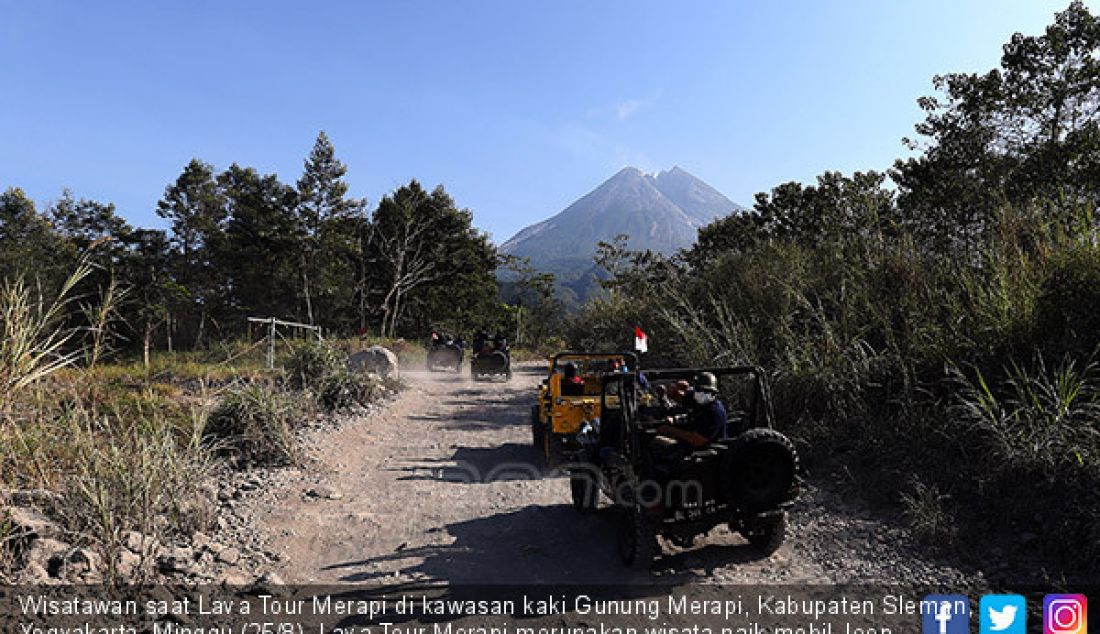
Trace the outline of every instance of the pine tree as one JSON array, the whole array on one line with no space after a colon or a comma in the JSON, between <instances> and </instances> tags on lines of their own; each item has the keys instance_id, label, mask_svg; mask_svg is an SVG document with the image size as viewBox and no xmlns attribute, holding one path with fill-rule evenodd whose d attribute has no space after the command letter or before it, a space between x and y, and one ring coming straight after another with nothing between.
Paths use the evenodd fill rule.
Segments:
<instances>
[{"instance_id":1,"label":"pine tree","mask_svg":"<svg viewBox=\"0 0 1100 634\"><path fill-rule=\"evenodd\" d=\"M365 201L348 197L348 186L344 179L348 168L335 157L335 149L326 134L321 131L305 164L303 174L297 183L298 215L303 241L298 263L301 293L309 323L321 323L331 327L343 327L352 324L357 314L356 297L363 293L361 234L366 223Z\"/></svg>"}]
</instances>

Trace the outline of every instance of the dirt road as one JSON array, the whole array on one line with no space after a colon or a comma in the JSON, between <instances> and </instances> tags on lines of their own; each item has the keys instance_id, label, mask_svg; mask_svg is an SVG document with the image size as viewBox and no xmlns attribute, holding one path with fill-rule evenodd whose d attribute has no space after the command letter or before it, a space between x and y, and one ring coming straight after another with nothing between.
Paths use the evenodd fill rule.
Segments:
<instances>
[{"instance_id":1,"label":"dirt road","mask_svg":"<svg viewBox=\"0 0 1100 634\"><path fill-rule=\"evenodd\" d=\"M422 581L462 583L615 583L659 580L765 583L911 582L944 584L973 579L974 575L929 559L907 544L905 533L878 516L847 504L830 492L811 486L791 514L791 529L786 545L769 558L760 559L740 537L721 527L686 552L664 544L665 554L655 573L631 573L622 567L615 551L616 512L606 506L592 516L578 516L569 503L568 482L563 476L538 474L527 421L541 367L523 367L508 384L474 383L465 375L404 372L409 388L379 412L318 436L308 450L308 466L277 482L266 497L254 501L254 527L280 559L278 574L288 582L368 582L388 584Z\"/></svg>"}]
</instances>

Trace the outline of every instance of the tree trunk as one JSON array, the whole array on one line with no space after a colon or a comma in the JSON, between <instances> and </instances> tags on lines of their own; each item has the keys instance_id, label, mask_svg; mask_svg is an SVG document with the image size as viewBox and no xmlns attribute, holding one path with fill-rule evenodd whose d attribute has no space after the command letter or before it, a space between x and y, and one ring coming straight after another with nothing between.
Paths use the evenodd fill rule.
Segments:
<instances>
[{"instance_id":1,"label":"tree trunk","mask_svg":"<svg viewBox=\"0 0 1100 634\"><path fill-rule=\"evenodd\" d=\"M173 353L173 334L174 326L170 311L166 316L166 327L167 349L169 353Z\"/></svg>"},{"instance_id":2,"label":"tree trunk","mask_svg":"<svg viewBox=\"0 0 1100 634\"><path fill-rule=\"evenodd\" d=\"M303 289L306 303L307 315L307 323L310 325L314 325L313 309L312 305L309 280L307 271L303 270L302 274L303 282Z\"/></svg>"},{"instance_id":3,"label":"tree trunk","mask_svg":"<svg viewBox=\"0 0 1100 634\"><path fill-rule=\"evenodd\" d=\"M195 350L201 348L205 328L206 316L206 310L204 306L200 313L200 321L197 334L193 346Z\"/></svg>"},{"instance_id":4,"label":"tree trunk","mask_svg":"<svg viewBox=\"0 0 1100 634\"><path fill-rule=\"evenodd\" d=\"M144 331L143 344L143 359L144 369L148 370L150 366L150 356L151 340L154 328L151 322L146 322Z\"/></svg>"},{"instance_id":5,"label":"tree trunk","mask_svg":"<svg viewBox=\"0 0 1100 634\"><path fill-rule=\"evenodd\" d=\"M394 308L390 326L390 337L391 339L396 337L396 328L400 317L402 294L403 293L399 290L396 295L394 301Z\"/></svg>"}]
</instances>

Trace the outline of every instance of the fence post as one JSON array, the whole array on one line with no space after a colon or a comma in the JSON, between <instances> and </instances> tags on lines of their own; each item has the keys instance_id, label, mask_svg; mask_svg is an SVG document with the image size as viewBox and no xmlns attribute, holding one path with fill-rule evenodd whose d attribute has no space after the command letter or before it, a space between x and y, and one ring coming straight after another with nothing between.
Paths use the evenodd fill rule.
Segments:
<instances>
[{"instance_id":1,"label":"fence post","mask_svg":"<svg viewBox=\"0 0 1100 634\"><path fill-rule=\"evenodd\" d=\"M276 319L272 317L269 322L268 341L267 364L267 369L272 370L274 365L274 354Z\"/></svg>"}]
</instances>

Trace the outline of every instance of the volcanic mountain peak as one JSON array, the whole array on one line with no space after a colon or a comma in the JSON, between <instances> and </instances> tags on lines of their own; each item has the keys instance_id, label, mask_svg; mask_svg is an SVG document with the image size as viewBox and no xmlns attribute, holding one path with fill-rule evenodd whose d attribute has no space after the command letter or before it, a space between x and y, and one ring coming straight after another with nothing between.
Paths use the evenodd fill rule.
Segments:
<instances>
[{"instance_id":1,"label":"volcanic mountain peak","mask_svg":"<svg viewBox=\"0 0 1100 634\"><path fill-rule=\"evenodd\" d=\"M610 241L621 233L629 236L628 246L633 249L651 250L669 254L694 243L699 228L718 218L742 209L709 185L679 167L675 167L655 174L648 174L634 167L625 167L592 191L580 198L556 215L526 228L501 245L501 252L528 258L538 267L559 273L560 277L569 278L571 272L579 275L590 268L599 241Z\"/></svg>"}]
</instances>

